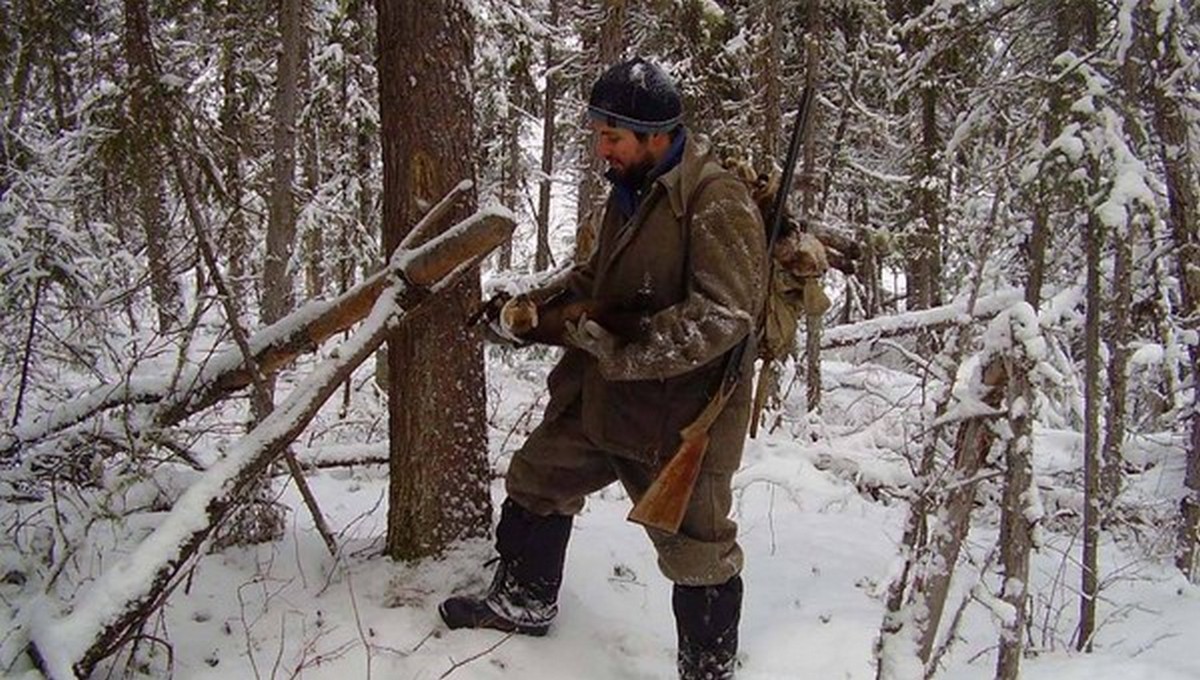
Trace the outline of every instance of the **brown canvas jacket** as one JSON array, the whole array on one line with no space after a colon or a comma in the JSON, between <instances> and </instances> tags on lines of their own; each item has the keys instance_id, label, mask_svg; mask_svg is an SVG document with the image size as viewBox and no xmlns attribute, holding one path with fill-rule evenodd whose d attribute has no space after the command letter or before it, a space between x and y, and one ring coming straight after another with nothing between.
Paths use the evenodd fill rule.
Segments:
<instances>
[{"instance_id":1,"label":"brown canvas jacket","mask_svg":"<svg viewBox=\"0 0 1200 680\"><path fill-rule=\"evenodd\" d=\"M650 314L649 331L643 338L621 345L613 357L601 362L579 349L568 349L549 377L550 400L545 419L555 418L578 405L585 435L603 449L652 464L668 458L679 445L678 431L696 417L714 393L720 381L727 353L750 332L765 296L767 264L764 229L757 209L742 182L725 172L709 153L705 141L689 135L680 164L657 179L628 223L622 220L611 195L591 260L578 266L565 281L569 298L607 301L627 308L632 304ZM739 466L751 399L750 378L755 351L751 346L744 356L743 381L711 430L705 469L728 472ZM684 233L684 211L693 202L691 233ZM719 175L694 196L696 186L708 175Z\"/></svg>"}]
</instances>

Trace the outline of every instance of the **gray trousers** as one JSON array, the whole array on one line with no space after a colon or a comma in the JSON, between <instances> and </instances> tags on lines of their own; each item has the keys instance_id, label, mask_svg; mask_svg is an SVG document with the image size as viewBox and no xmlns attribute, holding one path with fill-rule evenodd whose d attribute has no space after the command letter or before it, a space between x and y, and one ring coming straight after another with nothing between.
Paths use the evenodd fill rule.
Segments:
<instances>
[{"instance_id":1,"label":"gray trousers","mask_svg":"<svg viewBox=\"0 0 1200 680\"><path fill-rule=\"evenodd\" d=\"M584 436L577 405L554 419L541 422L512 460L506 476L507 495L530 512L540 515L554 514L575 515L582 509L586 496L616 481L620 482L634 502L641 498L655 478L656 469L599 447ZM741 572L744 555L736 540L737 524L729 518L732 501L732 474L701 470L679 531L674 535L648 528L647 533L657 552L659 568L668 579L677 584L692 586L719 585Z\"/></svg>"}]
</instances>

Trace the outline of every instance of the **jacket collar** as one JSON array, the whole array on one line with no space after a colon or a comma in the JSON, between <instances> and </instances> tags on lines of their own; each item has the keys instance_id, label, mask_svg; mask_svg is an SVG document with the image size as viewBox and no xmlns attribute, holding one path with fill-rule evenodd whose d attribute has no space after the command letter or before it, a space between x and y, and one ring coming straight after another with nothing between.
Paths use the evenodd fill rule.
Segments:
<instances>
[{"instance_id":1,"label":"jacket collar","mask_svg":"<svg viewBox=\"0 0 1200 680\"><path fill-rule=\"evenodd\" d=\"M652 180L647 180L635 206L634 212L647 212L652 206L653 194L665 194L675 219L682 220L684 213L684 202L700 181L710 158L708 143L701 137L694 138L684 131L682 152L677 161ZM621 228L617 230L614 244L606 259L598 266L595 279L597 283L605 277L608 270L632 239L635 232L638 219L631 215L621 215ZM613 201L619 201L615 207L619 210L621 198L616 194L618 185L614 184Z\"/></svg>"},{"instance_id":2,"label":"jacket collar","mask_svg":"<svg viewBox=\"0 0 1200 680\"><path fill-rule=\"evenodd\" d=\"M708 140L702 136L688 133L679 163L669 170L661 174L655 181L664 187L673 214L678 219L682 218L685 210L685 200L690 196L704 174L707 163L712 160Z\"/></svg>"}]
</instances>

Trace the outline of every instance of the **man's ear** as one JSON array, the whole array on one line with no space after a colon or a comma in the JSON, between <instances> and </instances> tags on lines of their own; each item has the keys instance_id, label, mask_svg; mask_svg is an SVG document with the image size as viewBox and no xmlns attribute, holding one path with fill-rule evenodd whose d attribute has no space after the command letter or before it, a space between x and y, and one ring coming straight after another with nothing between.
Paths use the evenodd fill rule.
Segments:
<instances>
[{"instance_id":1,"label":"man's ear","mask_svg":"<svg viewBox=\"0 0 1200 680\"><path fill-rule=\"evenodd\" d=\"M660 157L670 148L672 140L670 134L665 133L653 133L649 136L648 140L651 152Z\"/></svg>"}]
</instances>

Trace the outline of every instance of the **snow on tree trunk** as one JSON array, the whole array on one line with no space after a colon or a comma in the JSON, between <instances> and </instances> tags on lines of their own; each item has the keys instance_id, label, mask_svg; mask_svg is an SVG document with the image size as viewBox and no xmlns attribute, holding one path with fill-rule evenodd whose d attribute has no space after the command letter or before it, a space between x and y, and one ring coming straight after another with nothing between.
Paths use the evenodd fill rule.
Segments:
<instances>
[{"instance_id":1,"label":"snow on tree trunk","mask_svg":"<svg viewBox=\"0 0 1200 680\"><path fill-rule=\"evenodd\" d=\"M262 319L266 325L276 321L289 312L293 305L293 296L290 258L294 247L296 226L294 183L296 160L297 99L305 31L303 23L303 0L281 0L279 8L280 43L272 117L272 158L265 259L263 264Z\"/></svg>"},{"instance_id":2,"label":"snow on tree trunk","mask_svg":"<svg viewBox=\"0 0 1200 680\"><path fill-rule=\"evenodd\" d=\"M6 435L0 435L0 457L10 457L24 447L66 430L106 410L134 404L161 404L153 419L155 427L169 427L215 404L251 384L252 379L237 348L216 354L200 368L183 371L173 383L165 381L158 370L149 375L132 375L116 384L98 386ZM379 272L333 300L309 302L274 324L260 330L248 340L256 364L264 374L271 375L301 355L312 352L333 335L346 331L365 317L389 279L387 270ZM424 231L424 226L444 219L450 208L467 190L467 184L459 184L428 213L415 228ZM171 392L172 383L186 388Z\"/></svg>"},{"instance_id":3,"label":"snow on tree trunk","mask_svg":"<svg viewBox=\"0 0 1200 680\"><path fill-rule=\"evenodd\" d=\"M984 353L961 365L953 392L937 404L918 472L923 482L911 505L902 547L906 551L904 572L890 586L877 654L877 680L904 680L925 677L958 557L969 527L979 472L996 435L988 423L1005 397L1006 372L994 349L985 346ZM961 420L956 436L953 460L945 464L950 469L939 469L937 451L943 447L941 439L945 427ZM960 357L966 336L961 334L954 352ZM991 324L1008 324L1005 319L996 319Z\"/></svg>"},{"instance_id":4,"label":"snow on tree trunk","mask_svg":"<svg viewBox=\"0 0 1200 680\"><path fill-rule=\"evenodd\" d=\"M1099 421L1103 398L1100 382L1100 324L1102 305L1100 262L1104 231L1094 212L1089 211L1084 228L1086 271L1086 305L1084 343L1085 366L1084 371L1084 505L1080 615L1080 620L1075 647L1079 650L1091 650L1091 637L1095 628L1096 614L1096 598L1099 586L1098 571L1098 556L1101 500L1100 489L1101 461ZM1093 166L1093 177L1097 171Z\"/></svg>"},{"instance_id":5,"label":"snow on tree trunk","mask_svg":"<svg viewBox=\"0 0 1200 680\"><path fill-rule=\"evenodd\" d=\"M487 535L492 515L489 493L490 472L487 458L483 356L480 336L463 327L462 314L443 314L426 319L420 326L399 328L388 341L390 469L387 552L396 559L416 559L436 554L458 538ZM417 5L396 0L377 0L380 100L384 169L383 243L385 252L393 250L428 204L464 178L474 177L473 112L471 95L472 19L465 6L455 0L445 0ZM480 291L477 273L472 273L442 299L447 310L469 310L479 303Z\"/></svg>"},{"instance_id":6,"label":"snow on tree trunk","mask_svg":"<svg viewBox=\"0 0 1200 680\"><path fill-rule=\"evenodd\" d=\"M1127 228L1113 238L1115 257L1109 318L1103 333L1109 359L1107 369L1107 409L1104 419L1104 434L1102 451L1101 490L1102 506L1111 508L1120 492L1123 470L1123 447L1126 433L1130 328L1130 309L1132 302L1132 274L1133 264L1132 241L1135 237L1134 230Z\"/></svg>"},{"instance_id":7,"label":"snow on tree trunk","mask_svg":"<svg viewBox=\"0 0 1200 680\"><path fill-rule=\"evenodd\" d=\"M932 524L928 530L929 542L923 562L919 562L913 583L913 595L909 604L926 613L924 620L919 619L919 655L924 663L929 661L949 592L949 587L962 546L970 527L971 512L975 504L975 492L978 485L978 474L986 459L995 436L986 417L974 417L961 424L955 440L953 468L949 479L941 483L950 488L926 520ZM994 410L1002 404L1006 378L1003 366L996 360L983 367L979 380L982 388L979 401Z\"/></svg>"},{"instance_id":8,"label":"snow on tree trunk","mask_svg":"<svg viewBox=\"0 0 1200 680\"><path fill-rule=\"evenodd\" d=\"M1004 429L1006 474L1004 481L999 542L1004 577L999 598L1008 605L1002 620L996 675L996 680L1018 680L1024 645L1024 636L1028 615L1029 560L1034 543L1034 530L1043 515L1037 488L1033 482L1033 430L1035 394L1030 376L1045 355L1045 343L1041 336L1036 314L1031 306L1024 304L1013 308L1009 315L1012 348L1005 360L1009 383L1006 397L1008 418Z\"/></svg>"},{"instance_id":9,"label":"snow on tree trunk","mask_svg":"<svg viewBox=\"0 0 1200 680\"><path fill-rule=\"evenodd\" d=\"M1166 8L1165 25L1160 35L1150 34L1146 36L1156 54L1157 69L1151 80L1151 95L1153 103L1153 126L1158 139L1159 157L1164 169L1168 206L1167 218L1176 257L1175 268L1180 288L1178 318L1195 320L1200 313L1200 221L1193 151L1195 140L1189 138L1189 125L1185 109L1181 105L1195 84L1186 74L1180 60L1181 7ZM1200 583L1200 388L1194 387L1200 373L1200 344L1193 342L1188 347L1192 385L1192 402L1187 450L1187 464L1185 478L1185 495L1181 502L1179 531L1175 559L1176 566L1194 582Z\"/></svg>"},{"instance_id":10,"label":"snow on tree trunk","mask_svg":"<svg viewBox=\"0 0 1200 680\"><path fill-rule=\"evenodd\" d=\"M247 223L243 207L244 190L241 166L242 156L244 104L239 83L242 76L237 29L241 22L238 0L227 0L224 9L224 24L225 34L221 47L221 75L223 98L220 116L224 173L223 182L229 214L221 231L221 243L227 258L227 274L232 295L241 309L249 309L245 278L248 250Z\"/></svg>"}]
</instances>

